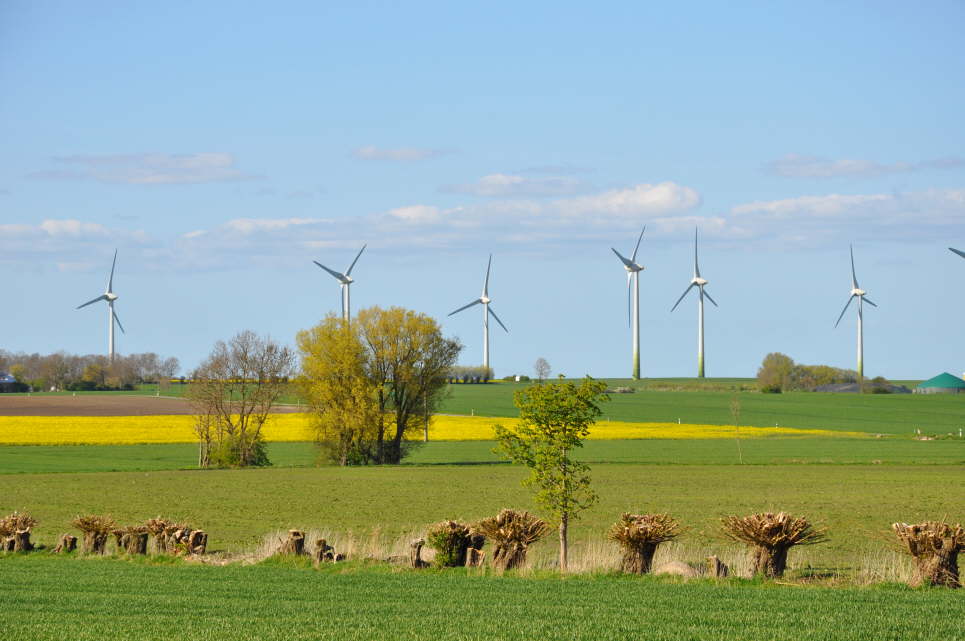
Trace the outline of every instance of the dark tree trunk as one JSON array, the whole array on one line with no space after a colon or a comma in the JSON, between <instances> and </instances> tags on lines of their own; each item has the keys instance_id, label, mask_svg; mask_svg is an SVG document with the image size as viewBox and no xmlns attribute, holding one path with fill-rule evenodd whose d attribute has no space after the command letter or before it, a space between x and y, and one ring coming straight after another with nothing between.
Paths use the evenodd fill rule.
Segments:
<instances>
[{"instance_id":1,"label":"dark tree trunk","mask_svg":"<svg viewBox=\"0 0 965 641\"><path fill-rule=\"evenodd\" d=\"M189 554L200 555L205 555L208 536L203 530L194 530L190 535L187 542Z\"/></svg>"},{"instance_id":2,"label":"dark tree trunk","mask_svg":"<svg viewBox=\"0 0 965 641\"><path fill-rule=\"evenodd\" d=\"M61 535L58 544L54 550L55 553L70 553L76 550L77 542L77 537L66 533Z\"/></svg>"},{"instance_id":3,"label":"dark tree trunk","mask_svg":"<svg viewBox=\"0 0 965 641\"><path fill-rule=\"evenodd\" d=\"M147 551L148 532L136 532L126 535L125 550L129 555L145 555Z\"/></svg>"},{"instance_id":4,"label":"dark tree trunk","mask_svg":"<svg viewBox=\"0 0 965 641\"><path fill-rule=\"evenodd\" d=\"M16 531L13 536L13 551L18 552L27 552L32 551L34 547L30 540L30 528Z\"/></svg>"},{"instance_id":5,"label":"dark tree trunk","mask_svg":"<svg viewBox=\"0 0 965 641\"><path fill-rule=\"evenodd\" d=\"M936 549L934 554L914 558L915 564L915 571L911 582L912 586L930 585L954 588L961 587L957 557L958 557L958 548L953 545L951 539L943 539L944 545L941 549Z\"/></svg>"},{"instance_id":6,"label":"dark tree trunk","mask_svg":"<svg viewBox=\"0 0 965 641\"><path fill-rule=\"evenodd\" d=\"M428 567L429 564L425 561L421 559L421 550L425 543L424 539L416 539L410 543L409 563L411 567L419 569Z\"/></svg>"},{"instance_id":7,"label":"dark tree trunk","mask_svg":"<svg viewBox=\"0 0 965 641\"><path fill-rule=\"evenodd\" d=\"M102 555L106 553L106 548L109 532L85 532L83 540L83 552L86 554L100 554Z\"/></svg>"},{"instance_id":8,"label":"dark tree trunk","mask_svg":"<svg viewBox=\"0 0 965 641\"><path fill-rule=\"evenodd\" d=\"M288 538L283 543L279 551L279 554L290 555L302 555L304 552L304 547L305 537L304 533L298 530L289 530Z\"/></svg>"},{"instance_id":9,"label":"dark tree trunk","mask_svg":"<svg viewBox=\"0 0 965 641\"><path fill-rule=\"evenodd\" d=\"M635 574L646 574L651 572L653 559L657 548L657 543L647 542L638 546L630 547L624 547L623 555L621 565L621 569L624 573Z\"/></svg>"},{"instance_id":10,"label":"dark tree trunk","mask_svg":"<svg viewBox=\"0 0 965 641\"><path fill-rule=\"evenodd\" d=\"M708 575L715 578L724 578L728 576L729 570L728 566L721 561L716 555L708 557Z\"/></svg>"},{"instance_id":11,"label":"dark tree trunk","mask_svg":"<svg viewBox=\"0 0 965 641\"><path fill-rule=\"evenodd\" d=\"M770 548L762 546L754 547L752 554L753 575L761 575L767 578L777 578L782 577L786 569L788 552L790 548L785 546L779 546Z\"/></svg>"},{"instance_id":12,"label":"dark tree trunk","mask_svg":"<svg viewBox=\"0 0 965 641\"><path fill-rule=\"evenodd\" d=\"M525 566L528 548L524 544L514 542L499 545L495 547L493 558L493 567L500 571L521 568Z\"/></svg>"},{"instance_id":13,"label":"dark tree trunk","mask_svg":"<svg viewBox=\"0 0 965 641\"><path fill-rule=\"evenodd\" d=\"M469 541L466 552L465 567L482 567L485 554L482 549L485 543L485 537L477 533L471 533L469 539Z\"/></svg>"}]
</instances>

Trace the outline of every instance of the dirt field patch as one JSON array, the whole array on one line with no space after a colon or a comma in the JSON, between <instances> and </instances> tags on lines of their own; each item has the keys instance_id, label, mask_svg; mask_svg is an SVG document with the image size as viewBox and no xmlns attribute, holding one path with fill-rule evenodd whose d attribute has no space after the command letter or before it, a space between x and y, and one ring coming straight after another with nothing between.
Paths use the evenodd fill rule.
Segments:
<instances>
[{"instance_id":1,"label":"dirt field patch","mask_svg":"<svg viewBox=\"0 0 965 641\"><path fill-rule=\"evenodd\" d=\"M187 415L192 413L190 404L183 399L166 397L123 395L36 396L8 396L0 395L0 416L138 416L161 415ZM275 409L281 414L305 410L294 406L282 406Z\"/></svg>"}]
</instances>

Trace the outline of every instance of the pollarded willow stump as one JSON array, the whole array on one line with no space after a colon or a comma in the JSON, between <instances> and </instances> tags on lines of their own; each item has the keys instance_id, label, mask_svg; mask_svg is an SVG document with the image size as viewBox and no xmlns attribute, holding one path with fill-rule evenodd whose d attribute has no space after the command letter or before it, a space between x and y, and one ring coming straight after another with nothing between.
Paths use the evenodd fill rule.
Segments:
<instances>
[{"instance_id":1,"label":"pollarded willow stump","mask_svg":"<svg viewBox=\"0 0 965 641\"><path fill-rule=\"evenodd\" d=\"M30 540L30 529L28 528L23 530L19 530L14 533L12 538L14 539L13 551L18 552L27 552L32 551L34 547Z\"/></svg>"},{"instance_id":2,"label":"pollarded willow stump","mask_svg":"<svg viewBox=\"0 0 965 641\"><path fill-rule=\"evenodd\" d=\"M509 542L498 544L495 547L492 559L493 567L499 571L503 571L525 567L528 549L528 545L518 542Z\"/></svg>"},{"instance_id":3,"label":"pollarded willow stump","mask_svg":"<svg viewBox=\"0 0 965 641\"><path fill-rule=\"evenodd\" d=\"M485 536L479 533L470 532L469 544L466 551L465 567L482 567L485 557L485 553L482 549L485 543Z\"/></svg>"},{"instance_id":4,"label":"pollarded willow stump","mask_svg":"<svg viewBox=\"0 0 965 641\"><path fill-rule=\"evenodd\" d=\"M340 555L336 555L334 548L327 544L327 539L317 539L314 544L314 548L311 553L314 565L317 566L324 562L334 562L338 560Z\"/></svg>"},{"instance_id":5,"label":"pollarded willow stump","mask_svg":"<svg viewBox=\"0 0 965 641\"><path fill-rule=\"evenodd\" d=\"M188 539L187 544L189 553L193 555L205 555L208 538L207 533L201 530L193 530Z\"/></svg>"},{"instance_id":6,"label":"pollarded willow stump","mask_svg":"<svg viewBox=\"0 0 965 641\"><path fill-rule=\"evenodd\" d=\"M716 555L708 557L708 576L716 578L726 578L730 572L728 566L721 561Z\"/></svg>"},{"instance_id":7,"label":"pollarded willow stump","mask_svg":"<svg viewBox=\"0 0 965 641\"><path fill-rule=\"evenodd\" d=\"M106 554L106 550L109 533L107 532L90 531L84 532L83 545L83 552L86 554Z\"/></svg>"},{"instance_id":8,"label":"pollarded willow stump","mask_svg":"<svg viewBox=\"0 0 965 641\"><path fill-rule=\"evenodd\" d=\"M296 530L289 530L288 534L288 538L284 540L278 553L285 555L302 555L304 551L305 535L302 531Z\"/></svg>"},{"instance_id":9,"label":"pollarded willow stump","mask_svg":"<svg viewBox=\"0 0 965 641\"><path fill-rule=\"evenodd\" d=\"M794 517L785 512L772 513L768 512L749 515L744 517L730 516L722 518L723 533L728 537L751 546L751 561L753 574L771 578L782 577L787 567L787 558L789 550L796 546L817 544L827 540L824 529L817 528L804 517Z\"/></svg>"},{"instance_id":10,"label":"pollarded willow stump","mask_svg":"<svg viewBox=\"0 0 965 641\"><path fill-rule=\"evenodd\" d=\"M418 569L425 568L429 566L427 562L421 559L421 551L426 542L422 538L413 540L410 544L409 557L409 563L410 567Z\"/></svg>"},{"instance_id":11,"label":"pollarded willow stump","mask_svg":"<svg viewBox=\"0 0 965 641\"><path fill-rule=\"evenodd\" d=\"M131 532L126 535L125 546L124 548L127 554L134 555L146 555L147 552L148 532Z\"/></svg>"},{"instance_id":12,"label":"pollarded willow stump","mask_svg":"<svg viewBox=\"0 0 965 641\"><path fill-rule=\"evenodd\" d=\"M619 521L608 530L608 538L618 543L622 550L621 569L624 573L637 574L646 574L651 572L655 554L659 545L677 538L681 534L678 522L670 515L661 513L651 514L639 514L623 513Z\"/></svg>"},{"instance_id":13,"label":"pollarded willow stump","mask_svg":"<svg viewBox=\"0 0 965 641\"><path fill-rule=\"evenodd\" d=\"M914 587L928 584L938 586L954 588L961 587L958 563L958 555L965 547L965 529L959 524L953 525L935 521L911 525L904 523L894 523L892 527L900 543L913 558L915 569L910 585Z\"/></svg>"},{"instance_id":14,"label":"pollarded willow stump","mask_svg":"<svg viewBox=\"0 0 965 641\"><path fill-rule=\"evenodd\" d=\"M59 538L58 543L53 552L60 554L65 553L70 553L75 551L77 546L77 537L66 533Z\"/></svg>"}]
</instances>

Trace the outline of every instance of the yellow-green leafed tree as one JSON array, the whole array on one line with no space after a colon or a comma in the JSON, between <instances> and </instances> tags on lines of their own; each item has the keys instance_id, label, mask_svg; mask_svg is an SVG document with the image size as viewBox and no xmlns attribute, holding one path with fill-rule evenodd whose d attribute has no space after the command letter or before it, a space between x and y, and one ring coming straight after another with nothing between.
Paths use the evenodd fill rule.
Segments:
<instances>
[{"instance_id":1,"label":"yellow-green leafed tree","mask_svg":"<svg viewBox=\"0 0 965 641\"><path fill-rule=\"evenodd\" d=\"M302 359L302 391L316 417L319 440L328 448L335 444L336 460L341 463L398 463L406 453L409 437L422 430L440 403L446 388L446 375L455 362L462 347L457 340L444 337L437 322L427 315L396 307L385 309L374 307L361 310L350 324L331 315L319 325L298 335L298 341Z\"/></svg>"},{"instance_id":2,"label":"yellow-green leafed tree","mask_svg":"<svg viewBox=\"0 0 965 641\"><path fill-rule=\"evenodd\" d=\"M368 354L360 338L341 317L331 314L318 325L298 333L297 342L302 361L301 373L298 383L302 397L306 399L311 410L316 441L321 447L323 458L342 465L365 462L373 457L378 434L384 430L384 417L379 407L379 388L368 374Z\"/></svg>"}]
</instances>

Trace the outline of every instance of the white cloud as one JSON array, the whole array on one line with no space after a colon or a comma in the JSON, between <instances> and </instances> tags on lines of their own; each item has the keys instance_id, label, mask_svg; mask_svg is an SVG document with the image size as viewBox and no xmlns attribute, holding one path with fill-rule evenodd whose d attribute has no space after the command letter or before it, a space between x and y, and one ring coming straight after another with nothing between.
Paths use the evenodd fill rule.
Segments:
<instances>
[{"instance_id":1,"label":"white cloud","mask_svg":"<svg viewBox=\"0 0 965 641\"><path fill-rule=\"evenodd\" d=\"M436 222L440 220L442 212L437 206L415 205L392 209L387 213L391 216L400 220L411 223L427 223Z\"/></svg>"},{"instance_id":2,"label":"white cloud","mask_svg":"<svg viewBox=\"0 0 965 641\"><path fill-rule=\"evenodd\" d=\"M456 185L449 185L442 188L443 192L458 193L489 197L521 197L562 196L576 193L583 190L587 187L583 181L567 176L555 176L536 178L531 178L520 175L497 173L484 176L475 183Z\"/></svg>"},{"instance_id":3,"label":"white cloud","mask_svg":"<svg viewBox=\"0 0 965 641\"><path fill-rule=\"evenodd\" d=\"M379 148L372 145L357 148L353 152L353 156L358 159L367 160L382 160L402 162L409 162L429 159L450 153L447 150L409 147L403 148Z\"/></svg>"},{"instance_id":4,"label":"white cloud","mask_svg":"<svg viewBox=\"0 0 965 641\"><path fill-rule=\"evenodd\" d=\"M241 218L232 220L222 225L222 230L228 232L234 232L246 235L261 232L268 232L282 230L286 230L293 227L319 225L328 222L326 219L304 218L262 219Z\"/></svg>"},{"instance_id":5,"label":"white cloud","mask_svg":"<svg viewBox=\"0 0 965 641\"><path fill-rule=\"evenodd\" d=\"M54 161L71 168L33 172L27 177L44 180L88 180L106 183L152 185L193 184L242 181L258 179L255 175L244 173L237 168L234 156L228 153L206 153L184 154L145 153L140 154L90 155L55 156Z\"/></svg>"},{"instance_id":6,"label":"white cloud","mask_svg":"<svg viewBox=\"0 0 965 641\"><path fill-rule=\"evenodd\" d=\"M145 248L152 246L152 241L145 232L112 229L100 224L72 219L47 219L38 224L0 224L0 263L5 265L56 266L61 270L78 270L90 264L91 256L109 251L118 246Z\"/></svg>"},{"instance_id":7,"label":"white cloud","mask_svg":"<svg viewBox=\"0 0 965 641\"><path fill-rule=\"evenodd\" d=\"M965 159L954 157L948 157L918 162L899 162L891 164L885 164L874 161L854 159L827 159L813 156L791 153L765 164L765 170L769 173L785 177L800 178L870 177L917 171L924 169L950 169L965 166Z\"/></svg>"},{"instance_id":8,"label":"white cloud","mask_svg":"<svg viewBox=\"0 0 965 641\"><path fill-rule=\"evenodd\" d=\"M598 194L557 201L557 205L562 213L573 216L578 215L633 217L667 213L691 209L699 205L701 201L700 195L694 189L671 182L664 182L657 184L640 184L627 188L610 190Z\"/></svg>"}]
</instances>

